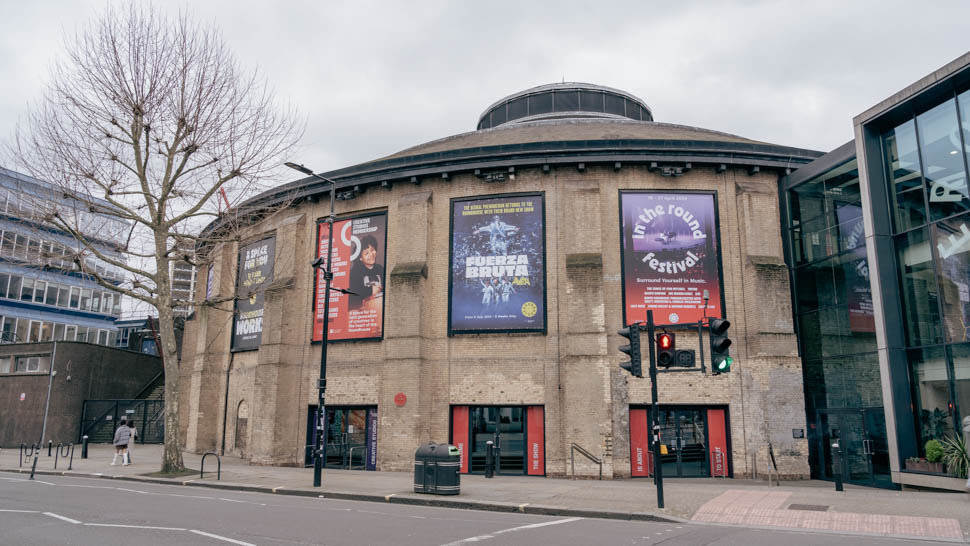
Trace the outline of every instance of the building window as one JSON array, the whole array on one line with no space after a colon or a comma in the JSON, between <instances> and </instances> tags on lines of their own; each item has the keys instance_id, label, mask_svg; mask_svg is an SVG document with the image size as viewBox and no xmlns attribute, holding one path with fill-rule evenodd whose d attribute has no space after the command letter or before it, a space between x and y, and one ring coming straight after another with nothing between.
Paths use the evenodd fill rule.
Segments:
<instances>
[{"instance_id":1,"label":"building window","mask_svg":"<svg viewBox=\"0 0 970 546\"><path fill-rule=\"evenodd\" d=\"M123 348L127 348L129 344L129 340L131 329L127 328L123 328L119 330L119 335L117 341L117 347Z\"/></svg>"},{"instance_id":2,"label":"building window","mask_svg":"<svg viewBox=\"0 0 970 546\"><path fill-rule=\"evenodd\" d=\"M86 311L90 310L90 305L92 294L92 290L87 288L82 288L80 294L80 309Z\"/></svg>"},{"instance_id":3,"label":"building window","mask_svg":"<svg viewBox=\"0 0 970 546\"><path fill-rule=\"evenodd\" d=\"M65 326L64 324L55 323L53 331L53 341L60 341L64 340Z\"/></svg>"},{"instance_id":4,"label":"building window","mask_svg":"<svg viewBox=\"0 0 970 546\"><path fill-rule=\"evenodd\" d=\"M22 277L18 275L11 275L10 277L9 288L7 292L6 297L13 299L19 299L21 289Z\"/></svg>"},{"instance_id":5,"label":"building window","mask_svg":"<svg viewBox=\"0 0 970 546\"><path fill-rule=\"evenodd\" d=\"M30 278L24 277L21 284L21 295L20 299L23 301L27 301L29 302L33 300L34 288L34 279Z\"/></svg>"},{"instance_id":6,"label":"building window","mask_svg":"<svg viewBox=\"0 0 970 546\"><path fill-rule=\"evenodd\" d=\"M78 327L75 325L67 325L65 328L65 338L64 336L65 341L75 341L77 335L77 331Z\"/></svg>"},{"instance_id":7,"label":"building window","mask_svg":"<svg viewBox=\"0 0 970 546\"><path fill-rule=\"evenodd\" d=\"M897 237L896 245L900 279L900 287L907 341L907 345L911 347L930 345L942 342L942 327L940 319L937 285L932 259L932 250L929 239L928 228L924 227Z\"/></svg>"},{"instance_id":8,"label":"building window","mask_svg":"<svg viewBox=\"0 0 970 546\"><path fill-rule=\"evenodd\" d=\"M73 287L73 285L70 289L70 298L69 307L74 309L78 309L79 307L81 289L78 287Z\"/></svg>"},{"instance_id":9,"label":"building window","mask_svg":"<svg viewBox=\"0 0 970 546\"><path fill-rule=\"evenodd\" d=\"M108 345L108 330L98 330L97 344L102 345Z\"/></svg>"},{"instance_id":10,"label":"building window","mask_svg":"<svg viewBox=\"0 0 970 546\"><path fill-rule=\"evenodd\" d=\"M0 357L0 373L10 373L11 369L11 357Z\"/></svg>"},{"instance_id":11,"label":"building window","mask_svg":"<svg viewBox=\"0 0 970 546\"><path fill-rule=\"evenodd\" d=\"M41 321L34 321L32 319L29 323L29 331L27 339L27 342L36 342L40 341Z\"/></svg>"},{"instance_id":12,"label":"building window","mask_svg":"<svg viewBox=\"0 0 970 546\"><path fill-rule=\"evenodd\" d=\"M45 303L45 295L47 288L47 282L42 280L35 280L35 287L33 301L36 303Z\"/></svg>"},{"instance_id":13,"label":"building window","mask_svg":"<svg viewBox=\"0 0 970 546\"><path fill-rule=\"evenodd\" d=\"M967 195L967 181L964 163L963 145L957 117L956 100L951 99L916 117L916 122L918 129L919 143L931 220L938 220L970 210L970 200Z\"/></svg>"},{"instance_id":14,"label":"building window","mask_svg":"<svg viewBox=\"0 0 970 546\"><path fill-rule=\"evenodd\" d=\"M20 356L16 357L15 371L18 373L24 373L48 371L49 367L50 359L49 355L40 356L39 354L35 356Z\"/></svg>"}]
</instances>

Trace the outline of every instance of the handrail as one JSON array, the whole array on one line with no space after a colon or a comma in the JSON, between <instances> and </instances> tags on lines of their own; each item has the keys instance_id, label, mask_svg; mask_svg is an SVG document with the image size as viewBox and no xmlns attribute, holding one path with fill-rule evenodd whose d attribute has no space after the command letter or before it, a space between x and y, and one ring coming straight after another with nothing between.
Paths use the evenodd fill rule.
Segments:
<instances>
[{"instance_id":1,"label":"handrail","mask_svg":"<svg viewBox=\"0 0 970 546\"><path fill-rule=\"evenodd\" d=\"M216 456L217 460L217 480L221 480L221 459L218 453L214 451L210 451L203 454L200 469L200 479L203 479L204 475L204 468L205 458L210 455Z\"/></svg>"},{"instance_id":2,"label":"handrail","mask_svg":"<svg viewBox=\"0 0 970 546\"><path fill-rule=\"evenodd\" d=\"M353 453L355 449L366 449L367 445L362 445L358 446L353 446L349 448L348 466L349 471L354 469L353 460ZM366 470L366 456L363 464L361 469Z\"/></svg>"},{"instance_id":3,"label":"handrail","mask_svg":"<svg viewBox=\"0 0 970 546\"><path fill-rule=\"evenodd\" d=\"M576 480L575 467L575 452L577 451L591 461L599 465L599 480L602 480L602 461L580 446L576 443L572 443L570 456L571 460L572 474L572 478Z\"/></svg>"},{"instance_id":4,"label":"handrail","mask_svg":"<svg viewBox=\"0 0 970 546\"><path fill-rule=\"evenodd\" d=\"M132 399L137 400L141 399L140 397L152 388L155 383L159 378L164 376L164 371L161 371L154 377L133 396Z\"/></svg>"}]
</instances>

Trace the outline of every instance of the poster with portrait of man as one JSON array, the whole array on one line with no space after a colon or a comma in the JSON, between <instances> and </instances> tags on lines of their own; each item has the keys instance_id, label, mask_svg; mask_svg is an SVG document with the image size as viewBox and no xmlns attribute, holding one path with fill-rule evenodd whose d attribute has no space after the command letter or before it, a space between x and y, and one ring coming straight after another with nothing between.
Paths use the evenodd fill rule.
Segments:
<instances>
[{"instance_id":1,"label":"poster with portrait of man","mask_svg":"<svg viewBox=\"0 0 970 546\"><path fill-rule=\"evenodd\" d=\"M386 211L336 220L334 225L333 250L331 255L333 275L329 309L328 341L369 339L382 338L384 306L387 216ZM322 341L325 289L325 281L322 270L317 269L315 286L313 341ZM317 257L326 257L327 253L329 223L320 220L317 231ZM337 291L332 288L348 290L350 294Z\"/></svg>"},{"instance_id":2,"label":"poster with portrait of man","mask_svg":"<svg viewBox=\"0 0 970 546\"><path fill-rule=\"evenodd\" d=\"M263 329L264 295L265 289L273 280L275 253L275 237L271 237L242 246L240 250L237 273L235 308L231 351L242 351L259 349Z\"/></svg>"},{"instance_id":3,"label":"poster with portrait of man","mask_svg":"<svg viewBox=\"0 0 970 546\"><path fill-rule=\"evenodd\" d=\"M542 193L532 193L453 199L451 213L450 275L449 292L449 333L516 332L527 331L546 332L544 197Z\"/></svg>"},{"instance_id":4,"label":"poster with portrait of man","mask_svg":"<svg viewBox=\"0 0 970 546\"><path fill-rule=\"evenodd\" d=\"M655 324L695 323L704 318L723 317L723 306L721 269L716 198L712 192L696 192L620 191L622 280L625 325L646 321L647 310L653 310ZM705 310L705 291L708 297Z\"/></svg>"}]
</instances>

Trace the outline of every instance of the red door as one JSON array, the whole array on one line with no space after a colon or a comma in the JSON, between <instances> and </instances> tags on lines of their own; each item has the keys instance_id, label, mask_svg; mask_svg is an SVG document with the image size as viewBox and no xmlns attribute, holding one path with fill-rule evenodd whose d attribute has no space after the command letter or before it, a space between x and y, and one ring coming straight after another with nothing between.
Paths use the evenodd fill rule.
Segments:
<instances>
[{"instance_id":1,"label":"red door","mask_svg":"<svg viewBox=\"0 0 970 546\"><path fill-rule=\"evenodd\" d=\"M460 473L468 473L469 458L468 453L469 448L468 444L469 438L469 406L452 406L452 435L451 444L456 446L459 450L461 458Z\"/></svg>"}]
</instances>

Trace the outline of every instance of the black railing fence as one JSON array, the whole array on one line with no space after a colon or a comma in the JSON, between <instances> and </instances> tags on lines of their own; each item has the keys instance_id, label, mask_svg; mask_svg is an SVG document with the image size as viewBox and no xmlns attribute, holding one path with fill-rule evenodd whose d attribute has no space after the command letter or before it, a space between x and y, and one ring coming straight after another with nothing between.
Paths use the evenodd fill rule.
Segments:
<instances>
[{"instance_id":1,"label":"black railing fence","mask_svg":"<svg viewBox=\"0 0 970 546\"><path fill-rule=\"evenodd\" d=\"M123 416L137 431L136 443L164 443L164 400L145 400L87 400L83 402L81 422L79 427L78 442L86 435L89 443L112 443L115 431Z\"/></svg>"}]
</instances>

